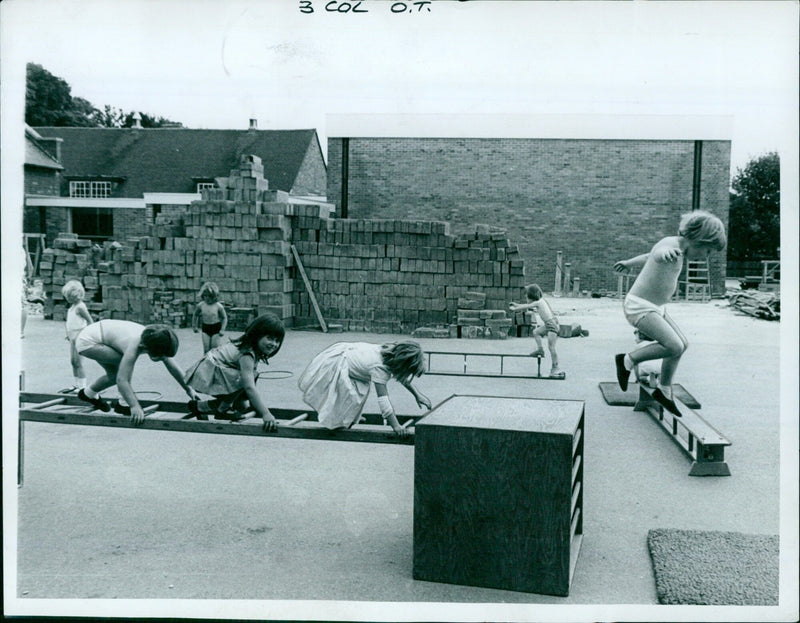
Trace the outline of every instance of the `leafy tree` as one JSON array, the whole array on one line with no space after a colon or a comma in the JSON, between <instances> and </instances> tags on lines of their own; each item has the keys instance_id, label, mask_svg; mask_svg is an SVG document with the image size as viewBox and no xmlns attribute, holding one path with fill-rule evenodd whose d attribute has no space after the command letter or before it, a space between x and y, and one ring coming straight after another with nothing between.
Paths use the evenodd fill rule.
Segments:
<instances>
[{"instance_id":1,"label":"leafy tree","mask_svg":"<svg viewBox=\"0 0 800 623\"><path fill-rule=\"evenodd\" d=\"M27 70L25 122L31 126L92 127L106 127L115 128L134 126L134 112L126 112L121 109L106 105L100 111L84 98L72 97L71 88L67 82L51 73L38 64L28 63ZM183 127L180 123L161 117L157 117L141 113L141 125L146 128L167 127Z\"/></svg>"},{"instance_id":2,"label":"leafy tree","mask_svg":"<svg viewBox=\"0 0 800 623\"><path fill-rule=\"evenodd\" d=\"M63 80L55 76L37 64L29 63L27 67L26 98L26 110L25 119L27 124L33 126L61 126L68 125L73 118L73 99L70 92L72 88Z\"/></svg>"},{"instance_id":3,"label":"leafy tree","mask_svg":"<svg viewBox=\"0 0 800 623\"><path fill-rule=\"evenodd\" d=\"M732 192L730 196L728 259L740 261L745 260L754 261L779 258L780 232L780 161L777 152L771 152L752 160L742 169L738 169L732 181Z\"/></svg>"}]
</instances>

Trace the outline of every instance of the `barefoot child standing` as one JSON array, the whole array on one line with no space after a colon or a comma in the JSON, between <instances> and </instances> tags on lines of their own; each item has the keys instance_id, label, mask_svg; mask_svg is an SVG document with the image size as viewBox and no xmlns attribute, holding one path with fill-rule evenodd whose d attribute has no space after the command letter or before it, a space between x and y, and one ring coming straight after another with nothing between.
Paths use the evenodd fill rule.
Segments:
<instances>
[{"instance_id":1,"label":"barefoot child standing","mask_svg":"<svg viewBox=\"0 0 800 623\"><path fill-rule=\"evenodd\" d=\"M224 306L218 301L219 295L219 289L216 283L206 281L200 289L199 294L201 301L196 305L192 319L192 324L194 332L202 331L203 352L206 353L211 349L220 345L228 320Z\"/></svg>"},{"instance_id":2,"label":"barefoot child standing","mask_svg":"<svg viewBox=\"0 0 800 623\"><path fill-rule=\"evenodd\" d=\"M551 365L550 378L564 378L565 374L559 367L558 355L556 351L556 346L559 330L559 324L550 306L544 298L540 286L536 284L531 284L524 287L528 303L510 303L511 312L530 310L538 314L543 324L537 327L533 333L538 349L532 352L531 356L544 357L543 343L542 339L546 334L548 342L548 347L551 357Z\"/></svg>"},{"instance_id":3,"label":"barefoot child standing","mask_svg":"<svg viewBox=\"0 0 800 623\"><path fill-rule=\"evenodd\" d=\"M113 319L102 319L83 328L75 339L75 347L79 354L100 364L107 373L94 381L88 388L79 390L78 397L105 412L110 411L110 406L99 396L99 392L116 384L121 396L114 409L117 413L133 416L133 424L141 424L144 420L144 412L131 386L131 380L135 364L140 354L147 354L152 361L161 362L191 398L195 398L194 390L184 382L182 368L172 359L177 352L180 343L175 333L166 325L152 325L144 326L135 322Z\"/></svg>"},{"instance_id":4,"label":"barefoot child standing","mask_svg":"<svg viewBox=\"0 0 800 623\"><path fill-rule=\"evenodd\" d=\"M77 391L86 388L86 377L81 356L76 349L75 342L77 337L81 330L93 322L92 318L84 302L85 291L81 282L77 280L70 280L62 287L62 294L70 306L67 312L66 321L66 327L67 339L70 343L70 354L74 386L71 391Z\"/></svg>"},{"instance_id":5,"label":"barefoot child standing","mask_svg":"<svg viewBox=\"0 0 800 623\"><path fill-rule=\"evenodd\" d=\"M626 391L630 372L639 363L656 359L663 359L657 388L653 391L653 398L677 417L682 416L673 399L672 383L674 375L681 358L688 345L688 341L666 311L665 306L675 292L685 260L705 260L712 250L722 251L726 244L726 236L723 223L716 216L701 210L682 215L679 225L678 235L665 237L656 243L648 253L618 262L613 267L618 272L641 267L641 271L623 302L624 315L630 324L654 341L626 354L620 353L615 356L616 375L621 389Z\"/></svg>"}]
</instances>

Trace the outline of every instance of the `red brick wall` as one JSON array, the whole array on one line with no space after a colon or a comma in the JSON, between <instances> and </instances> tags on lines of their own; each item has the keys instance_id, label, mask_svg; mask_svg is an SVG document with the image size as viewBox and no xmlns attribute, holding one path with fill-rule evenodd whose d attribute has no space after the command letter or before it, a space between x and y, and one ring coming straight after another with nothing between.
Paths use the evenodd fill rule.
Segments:
<instances>
[{"instance_id":1,"label":"red brick wall","mask_svg":"<svg viewBox=\"0 0 800 623\"><path fill-rule=\"evenodd\" d=\"M680 215L691 209L694 154L694 141L479 139L350 138L349 147L348 217L357 219L384 218L446 221L454 234L471 231L477 223L486 223L508 229L512 244L519 244L528 280L540 283L547 292L554 288L556 253L562 251L565 262L571 262L572 275L580 278L581 290L616 289L616 277L611 268L616 260L645 252L661 237L675 233ZM718 215L727 225L730 152L728 141L704 141L700 206ZM341 138L328 140L328 201L341 205ZM724 253L712 258L713 290L718 294L724 291Z\"/></svg>"}]
</instances>

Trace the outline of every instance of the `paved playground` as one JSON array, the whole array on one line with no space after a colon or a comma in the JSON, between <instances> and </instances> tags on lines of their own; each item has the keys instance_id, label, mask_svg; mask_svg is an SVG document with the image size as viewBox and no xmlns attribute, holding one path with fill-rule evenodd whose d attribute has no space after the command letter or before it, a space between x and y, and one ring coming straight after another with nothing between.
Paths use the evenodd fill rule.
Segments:
<instances>
[{"instance_id":1,"label":"paved playground","mask_svg":"<svg viewBox=\"0 0 800 623\"><path fill-rule=\"evenodd\" d=\"M725 454L731 477L689 478L690 461L648 414L605 404L597 383L614 380L613 355L633 346L633 335L616 299L551 299L562 323L579 323L590 335L557 341L565 381L429 376L419 379L419 387L436 404L454 394L468 394L584 400L585 404L584 539L568 598L412 580L414 446L198 434L25 423L25 485L18 489L18 598L101 598L373 601L535 604L657 604L657 596L645 536L653 527L777 534L779 530L779 370L780 324L738 314L723 300L673 303L669 311L691 342L676 378L702 405L701 414L733 442ZM288 331L283 347L267 369L292 372L292 377L258 382L269 406L305 408L295 382L312 356L334 341L390 341L398 336L359 333L327 334L317 331ZM22 345L26 391L56 392L70 383L69 353L62 322L30 318ZM466 352L529 353L535 345L532 337L503 340L421 339L424 349ZM141 357L133 378L134 389L159 392L164 400L185 400L185 395L161 365ZM202 354L200 336L182 328L177 360L185 369ZM398 414L420 414L412 397L394 382L388 388ZM96 363L86 362L90 381L101 373ZM365 410L378 413L373 391ZM549 356L541 365L549 371Z\"/></svg>"}]
</instances>

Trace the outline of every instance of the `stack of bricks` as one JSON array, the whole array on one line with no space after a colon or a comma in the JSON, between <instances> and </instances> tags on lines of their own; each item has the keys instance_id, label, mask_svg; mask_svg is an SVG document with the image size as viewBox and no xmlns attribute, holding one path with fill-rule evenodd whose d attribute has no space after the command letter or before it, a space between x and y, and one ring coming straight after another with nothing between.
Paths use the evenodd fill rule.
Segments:
<instances>
[{"instance_id":1,"label":"stack of bricks","mask_svg":"<svg viewBox=\"0 0 800 623\"><path fill-rule=\"evenodd\" d=\"M345 330L408 333L419 327L448 327L456 322L459 300L466 292L480 289L485 296L489 307L503 309L524 284L524 267L516 245L511 245L503 231L480 225L473 234L455 237L448 233L448 224L441 222L413 222L396 220L296 219L295 244L310 279L323 316L342 324ZM297 316L304 322L313 322L313 312L308 295L296 287L294 301Z\"/></svg>"},{"instance_id":2,"label":"stack of bricks","mask_svg":"<svg viewBox=\"0 0 800 623\"><path fill-rule=\"evenodd\" d=\"M180 328L186 325L187 317L186 306L184 300L170 291L154 291L151 304L150 321L156 324L163 324L173 328Z\"/></svg>"},{"instance_id":3,"label":"stack of bricks","mask_svg":"<svg viewBox=\"0 0 800 623\"><path fill-rule=\"evenodd\" d=\"M42 281L44 292L46 296L44 312L45 317L65 321L67 308L61 290L66 281L77 280L83 284L86 292L85 300L91 311L96 311L91 303L98 295L98 271L96 267L97 262L90 240L79 238L76 234L60 233L55 240L52 247L44 250L41 257L39 267L39 277Z\"/></svg>"},{"instance_id":4,"label":"stack of bricks","mask_svg":"<svg viewBox=\"0 0 800 623\"><path fill-rule=\"evenodd\" d=\"M506 317L506 311L502 309L486 309L486 295L479 292L468 292L457 301L459 306L456 325L458 337L471 338L507 339L512 328L513 320Z\"/></svg>"},{"instance_id":5,"label":"stack of bricks","mask_svg":"<svg viewBox=\"0 0 800 623\"><path fill-rule=\"evenodd\" d=\"M229 178L218 178L219 188L202 190L202 200L192 203L182 217L157 218L148 236L128 240L128 244L116 252L106 274L100 279L104 286L103 297L113 316L140 320L142 316L155 323L159 314L149 301L149 297L141 295L140 289L171 291L178 300L195 301L204 282L215 282L220 290L220 298L229 308L245 311L240 323L235 312L234 325L245 324L254 311L274 313L290 326L293 318L292 293L294 287L290 244L292 229L287 215L291 212L287 194L280 191L269 191L260 159L255 156L242 156L238 169L231 170ZM192 313L186 312L182 321L186 325Z\"/></svg>"},{"instance_id":6,"label":"stack of bricks","mask_svg":"<svg viewBox=\"0 0 800 623\"><path fill-rule=\"evenodd\" d=\"M479 225L473 233L452 237L445 222L426 221L333 219L327 205L289 203L286 192L269 190L259 158L243 155L238 168L217 181L219 188L202 190L202 199L191 204L183 215L158 216L146 236L106 244L105 256L94 274L107 316L149 323L167 314L170 323L187 322L202 284L211 280L220 287L220 299L229 308L276 314L288 326L317 324L316 312L290 247L295 246L325 322L341 325L344 330L407 333L421 326L452 330L465 308L459 304L468 292L480 292L486 303L479 317L484 335L507 336L512 321L504 316L508 305L524 284L524 265L516 245L512 245L502 230ZM167 291L186 302L182 317L169 301L153 298L154 292ZM68 271L52 269L50 283L59 290Z\"/></svg>"}]
</instances>

